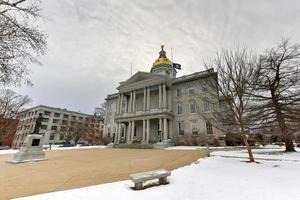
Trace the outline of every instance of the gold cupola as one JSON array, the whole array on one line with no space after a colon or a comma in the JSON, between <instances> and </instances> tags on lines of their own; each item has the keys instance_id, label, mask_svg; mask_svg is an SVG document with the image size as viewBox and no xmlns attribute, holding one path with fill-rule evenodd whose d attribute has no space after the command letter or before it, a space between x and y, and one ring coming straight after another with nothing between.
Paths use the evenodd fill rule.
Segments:
<instances>
[{"instance_id":1,"label":"gold cupola","mask_svg":"<svg viewBox=\"0 0 300 200\"><path fill-rule=\"evenodd\" d=\"M168 57L167 59L166 52L164 50L164 45L161 45L161 51L159 52L159 56L155 61L152 66L151 71L151 73L159 74L164 75L166 75L173 78L174 77L176 77L176 72L173 68L171 60Z\"/></svg>"},{"instance_id":2,"label":"gold cupola","mask_svg":"<svg viewBox=\"0 0 300 200\"><path fill-rule=\"evenodd\" d=\"M159 58L157 58L153 64L153 67L155 67L162 64L168 65L172 65L172 63L168 57L167 59L166 52L164 50L164 45L161 45L161 51L159 53Z\"/></svg>"}]
</instances>

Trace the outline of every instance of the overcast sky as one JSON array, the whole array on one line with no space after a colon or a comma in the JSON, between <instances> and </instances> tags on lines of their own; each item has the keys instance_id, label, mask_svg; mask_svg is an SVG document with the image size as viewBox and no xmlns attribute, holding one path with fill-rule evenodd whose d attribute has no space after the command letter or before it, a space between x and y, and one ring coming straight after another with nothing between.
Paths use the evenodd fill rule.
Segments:
<instances>
[{"instance_id":1,"label":"overcast sky","mask_svg":"<svg viewBox=\"0 0 300 200\"><path fill-rule=\"evenodd\" d=\"M40 28L48 37L48 54L41 58L43 66L32 66L31 78L34 83L33 87L22 87L18 92L31 96L33 100L31 106L41 104L90 113L103 102L107 94L114 93L120 81L124 81L130 77L130 63L133 62L133 74L138 71L150 71L152 64L157 57L161 44L165 44L165 50L170 58L170 48L173 48L174 61L182 65L179 76L203 70L202 60L212 56L220 49L234 46L239 43L247 46L257 51L274 46L283 37L291 38L292 42L300 42L300 0L284 0L280 1L272 0L153 0L63 0L43 0L41 5L44 18L37 22Z\"/></svg>"}]
</instances>

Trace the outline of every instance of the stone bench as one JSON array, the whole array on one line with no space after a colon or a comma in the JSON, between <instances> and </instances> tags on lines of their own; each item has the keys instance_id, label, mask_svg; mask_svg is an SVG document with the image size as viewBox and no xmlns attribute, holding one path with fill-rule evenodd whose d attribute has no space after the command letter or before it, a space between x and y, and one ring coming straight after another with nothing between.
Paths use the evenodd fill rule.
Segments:
<instances>
[{"instance_id":1,"label":"stone bench","mask_svg":"<svg viewBox=\"0 0 300 200\"><path fill-rule=\"evenodd\" d=\"M139 190L143 188L143 182L155 179L159 179L159 184L167 184L167 177L171 175L171 172L168 171L164 169L158 169L160 170L149 171L140 173L132 174L130 175L130 179L134 182L136 191L137 190Z\"/></svg>"}]
</instances>

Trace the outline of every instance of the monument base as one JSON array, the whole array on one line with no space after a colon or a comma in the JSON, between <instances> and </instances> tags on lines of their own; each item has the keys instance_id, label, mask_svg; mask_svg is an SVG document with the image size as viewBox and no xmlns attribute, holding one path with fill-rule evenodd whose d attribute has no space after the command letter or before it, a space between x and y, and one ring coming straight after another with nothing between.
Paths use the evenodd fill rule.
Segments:
<instances>
[{"instance_id":1,"label":"monument base","mask_svg":"<svg viewBox=\"0 0 300 200\"><path fill-rule=\"evenodd\" d=\"M14 164L20 163L29 162L41 161L46 160L45 157L45 152L43 151L42 142L43 136L41 135L34 134L26 136L26 137L23 145L19 152L15 153L12 160L6 162Z\"/></svg>"}]
</instances>

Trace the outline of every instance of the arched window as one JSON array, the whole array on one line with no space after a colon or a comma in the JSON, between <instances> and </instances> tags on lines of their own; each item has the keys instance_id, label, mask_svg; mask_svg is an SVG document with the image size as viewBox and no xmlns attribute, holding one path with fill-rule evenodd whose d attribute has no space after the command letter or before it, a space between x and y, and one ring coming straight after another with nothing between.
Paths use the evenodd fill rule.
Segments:
<instances>
[{"instance_id":1,"label":"arched window","mask_svg":"<svg viewBox=\"0 0 300 200\"><path fill-rule=\"evenodd\" d=\"M194 100L192 101L191 101L189 105L190 109L190 113L197 113L196 104Z\"/></svg>"},{"instance_id":2,"label":"arched window","mask_svg":"<svg viewBox=\"0 0 300 200\"><path fill-rule=\"evenodd\" d=\"M204 100L203 103L203 111L206 112L210 112L211 110L210 109L210 105L208 101Z\"/></svg>"},{"instance_id":3,"label":"arched window","mask_svg":"<svg viewBox=\"0 0 300 200\"><path fill-rule=\"evenodd\" d=\"M177 105L177 114L183 114L183 106L182 102L179 102Z\"/></svg>"}]
</instances>

